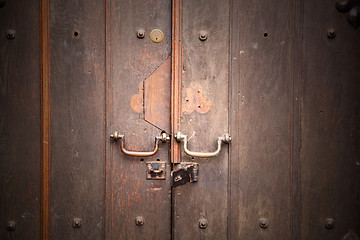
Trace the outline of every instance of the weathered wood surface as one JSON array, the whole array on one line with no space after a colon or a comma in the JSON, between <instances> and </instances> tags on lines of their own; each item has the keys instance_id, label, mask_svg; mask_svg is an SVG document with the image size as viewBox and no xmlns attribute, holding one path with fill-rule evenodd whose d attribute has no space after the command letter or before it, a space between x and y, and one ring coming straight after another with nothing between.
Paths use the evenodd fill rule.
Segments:
<instances>
[{"instance_id":1,"label":"weathered wood surface","mask_svg":"<svg viewBox=\"0 0 360 240\"><path fill-rule=\"evenodd\" d=\"M50 1L51 35L51 169L51 239L103 239L104 233L104 165L105 161L104 157L105 139L104 127L105 119L105 97L104 93L105 85L104 75L105 71L105 34L104 1L95 0L89 1L63 1ZM73 221L76 217L82 219L81 228L72 228Z\"/></svg>"},{"instance_id":2,"label":"weathered wood surface","mask_svg":"<svg viewBox=\"0 0 360 240\"><path fill-rule=\"evenodd\" d=\"M228 122L228 64L229 52L229 1L198 1L182 0L182 27L181 32L183 45L182 94L181 100L182 108L182 115L180 123L180 131L189 137L189 148L194 151L207 152L216 150L216 139L229 131ZM219 156L205 159L196 158L193 160L182 151L181 161L197 161L200 165L198 182L180 186L174 189L174 239L226 239L227 233L227 211L228 203L227 199L228 187L228 147L225 143ZM206 229L199 229L199 221L202 217L208 220L208 225ZM200 41L199 36L199 31L207 31L208 37L206 41Z\"/></svg>"},{"instance_id":3,"label":"weathered wood surface","mask_svg":"<svg viewBox=\"0 0 360 240\"><path fill-rule=\"evenodd\" d=\"M135 151L148 151L153 149L154 139L161 131L169 129L170 106L165 103L159 104L169 108L164 110L164 114L150 116L151 112L163 98L170 100L170 67L168 58L171 53L171 2L163 0L159 1L145 1L141 0L131 1L111 0L107 6L107 59L108 83L107 90L108 100L107 104L108 118L107 135L110 135L115 129L126 136L126 148ZM106 172L107 176L106 195L106 229L107 239L171 239L171 198L169 152L169 143L160 143L158 154L152 157L140 158L126 156L120 151L119 143L106 138L107 146L107 153ZM146 162L158 160L166 162L166 180L146 180ZM160 29L164 34L164 40L159 43L152 42L149 36L152 29ZM136 226L135 221L136 216L142 216L145 221L144 226ZM163 97L156 98L150 93L151 89L160 90ZM145 38L137 38L137 29L145 29ZM154 81L153 77L169 78ZM137 99L138 104L134 105L132 99ZM146 116L150 117L151 123L146 121ZM165 87L160 83L166 83ZM144 99L146 105L144 110ZM145 92L145 99L142 98ZM145 89L140 88L145 85Z\"/></svg>"},{"instance_id":4,"label":"weathered wood surface","mask_svg":"<svg viewBox=\"0 0 360 240\"><path fill-rule=\"evenodd\" d=\"M229 232L229 239L293 239L291 235L292 187L292 141L293 131L292 127L293 107L293 90L294 80L293 76L294 38L294 20L295 8L294 1L233 1L230 14L231 24L231 65L230 130L233 138L230 149L230 183ZM265 230L259 227L259 218L267 218L268 226Z\"/></svg>"},{"instance_id":5,"label":"weathered wood surface","mask_svg":"<svg viewBox=\"0 0 360 240\"><path fill-rule=\"evenodd\" d=\"M301 131L302 135L301 162L301 216L302 222L301 229L302 239L358 239L360 235L360 207L359 203L360 189L360 131L359 127L360 117L360 32L352 27L346 20L346 14L337 11L332 1L312 1L306 0L304 4L304 57L304 66ZM333 218L335 222L335 228L330 230L325 228L325 222L326 218ZM336 28L336 37L332 39L327 39L327 32L329 28ZM357 237L351 237L351 230ZM349 233L350 237L344 238Z\"/></svg>"},{"instance_id":6,"label":"weathered wood surface","mask_svg":"<svg viewBox=\"0 0 360 240\"><path fill-rule=\"evenodd\" d=\"M41 131L40 98L41 94L40 69L39 14L39 3L35 1L7 1L0 9L0 108L1 115L0 123L0 239L39 239L40 233L40 171L41 149L40 141ZM15 231L7 231L7 223L10 219L16 222ZM15 30L15 39L8 39L6 34L9 29Z\"/></svg>"}]
</instances>

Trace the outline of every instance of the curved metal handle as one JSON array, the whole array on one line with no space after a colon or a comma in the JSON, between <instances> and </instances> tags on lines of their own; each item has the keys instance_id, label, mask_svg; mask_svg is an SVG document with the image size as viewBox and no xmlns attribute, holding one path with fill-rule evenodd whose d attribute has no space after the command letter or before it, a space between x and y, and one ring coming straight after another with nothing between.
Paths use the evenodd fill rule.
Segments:
<instances>
[{"instance_id":1,"label":"curved metal handle","mask_svg":"<svg viewBox=\"0 0 360 240\"><path fill-rule=\"evenodd\" d=\"M178 132L175 136L176 140L179 142L183 141L184 143L184 152L188 155L194 157L206 158L218 156L217 155L220 153L221 149L222 142L227 143L231 142L231 138L229 134L227 133L222 137L218 137L217 144L217 149L213 152L209 152L205 153L201 152L195 152L188 149L188 142L187 135L184 135L180 132Z\"/></svg>"},{"instance_id":2,"label":"curved metal handle","mask_svg":"<svg viewBox=\"0 0 360 240\"><path fill-rule=\"evenodd\" d=\"M152 156L156 154L159 148L158 145L159 141L165 142L168 140L170 140L170 138L165 132L161 133L161 136L155 137L155 146L153 151L149 152L142 152L127 150L125 147L125 136L118 133L120 132L116 131L115 130L114 134L110 135L110 138L114 139L116 141L120 139L120 148L122 152L126 155L134 157L148 157Z\"/></svg>"}]
</instances>

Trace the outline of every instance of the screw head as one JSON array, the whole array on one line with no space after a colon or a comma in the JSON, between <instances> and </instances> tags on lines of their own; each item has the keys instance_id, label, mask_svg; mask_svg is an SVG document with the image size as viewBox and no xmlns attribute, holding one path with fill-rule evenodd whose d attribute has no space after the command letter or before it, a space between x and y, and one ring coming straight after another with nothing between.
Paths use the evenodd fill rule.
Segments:
<instances>
[{"instance_id":1,"label":"screw head","mask_svg":"<svg viewBox=\"0 0 360 240\"><path fill-rule=\"evenodd\" d=\"M329 28L327 32L327 37L330 38L335 38L336 34L336 32L334 28Z\"/></svg>"},{"instance_id":2,"label":"screw head","mask_svg":"<svg viewBox=\"0 0 360 240\"><path fill-rule=\"evenodd\" d=\"M137 226L141 226L144 225L145 220L144 219L142 216L138 216L135 218L135 222Z\"/></svg>"},{"instance_id":3,"label":"screw head","mask_svg":"<svg viewBox=\"0 0 360 240\"><path fill-rule=\"evenodd\" d=\"M335 222L333 218L327 218L325 221L325 228L328 229L333 229L335 226Z\"/></svg>"},{"instance_id":4,"label":"screw head","mask_svg":"<svg viewBox=\"0 0 360 240\"><path fill-rule=\"evenodd\" d=\"M79 218L74 218L73 221L73 227L76 228L80 228L81 226L81 219Z\"/></svg>"},{"instance_id":5,"label":"screw head","mask_svg":"<svg viewBox=\"0 0 360 240\"><path fill-rule=\"evenodd\" d=\"M208 36L208 35L206 31L200 31L199 34L199 38L202 42L203 41L207 40Z\"/></svg>"},{"instance_id":6,"label":"screw head","mask_svg":"<svg viewBox=\"0 0 360 240\"><path fill-rule=\"evenodd\" d=\"M138 29L137 33L137 37L141 39L145 37L145 30L143 29Z\"/></svg>"},{"instance_id":7,"label":"screw head","mask_svg":"<svg viewBox=\"0 0 360 240\"><path fill-rule=\"evenodd\" d=\"M15 231L16 223L15 221L11 220L7 222L7 230L12 232Z\"/></svg>"},{"instance_id":8,"label":"screw head","mask_svg":"<svg viewBox=\"0 0 360 240\"><path fill-rule=\"evenodd\" d=\"M7 33L6 35L8 39L14 39L15 37L15 33L17 32L13 29L9 29L8 28Z\"/></svg>"},{"instance_id":9,"label":"screw head","mask_svg":"<svg viewBox=\"0 0 360 240\"><path fill-rule=\"evenodd\" d=\"M208 224L208 221L205 219L203 218L199 220L199 228L203 229L207 228Z\"/></svg>"},{"instance_id":10,"label":"screw head","mask_svg":"<svg viewBox=\"0 0 360 240\"><path fill-rule=\"evenodd\" d=\"M266 229L268 226L268 220L265 218L260 218L259 221L259 225L262 229Z\"/></svg>"}]
</instances>

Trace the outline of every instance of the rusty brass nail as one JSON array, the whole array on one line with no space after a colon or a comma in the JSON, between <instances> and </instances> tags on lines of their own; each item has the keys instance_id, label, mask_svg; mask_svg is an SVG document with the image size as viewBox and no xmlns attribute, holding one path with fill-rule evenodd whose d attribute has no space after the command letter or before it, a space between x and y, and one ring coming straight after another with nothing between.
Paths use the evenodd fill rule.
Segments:
<instances>
[{"instance_id":1,"label":"rusty brass nail","mask_svg":"<svg viewBox=\"0 0 360 240\"><path fill-rule=\"evenodd\" d=\"M74 218L73 221L73 227L76 228L80 228L81 226L81 219L79 218Z\"/></svg>"},{"instance_id":2,"label":"rusty brass nail","mask_svg":"<svg viewBox=\"0 0 360 240\"><path fill-rule=\"evenodd\" d=\"M8 39L14 39L15 37L15 33L17 32L13 29L9 29L8 28L7 33L6 35Z\"/></svg>"},{"instance_id":3,"label":"rusty brass nail","mask_svg":"<svg viewBox=\"0 0 360 240\"><path fill-rule=\"evenodd\" d=\"M263 218L259 219L259 226L263 229L267 228L268 226L268 220L266 218Z\"/></svg>"},{"instance_id":4,"label":"rusty brass nail","mask_svg":"<svg viewBox=\"0 0 360 240\"><path fill-rule=\"evenodd\" d=\"M203 218L199 220L199 228L204 229L208 226L208 221L205 219Z\"/></svg>"},{"instance_id":5,"label":"rusty brass nail","mask_svg":"<svg viewBox=\"0 0 360 240\"><path fill-rule=\"evenodd\" d=\"M207 32L205 31L200 31L199 34L199 38L202 42L203 41L207 40L208 36L207 37Z\"/></svg>"},{"instance_id":6,"label":"rusty brass nail","mask_svg":"<svg viewBox=\"0 0 360 240\"><path fill-rule=\"evenodd\" d=\"M11 220L7 222L7 230L10 231L15 231L16 223L16 222Z\"/></svg>"},{"instance_id":7,"label":"rusty brass nail","mask_svg":"<svg viewBox=\"0 0 360 240\"><path fill-rule=\"evenodd\" d=\"M333 218L327 218L325 221L325 228L328 229L333 229L335 226L335 222Z\"/></svg>"},{"instance_id":8,"label":"rusty brass nail","mask_svg":"<svg viewBox=\"0 0 360 240\"><path fill-rule=\"evenodd\" d=\"M145 222L143 217L142 216L138 216L135 218L135 222L137 226L140 226L144 225L144 221Z\"/></svg>"},{"instance_id":9,"label":"rusty brass nail","mask_svg":"<svg viewBox=\"0 0 360 240\"><path fill-rule=\"evenodd\" d=\"M336 34L336 32L334 28L329 28L327 32L328 39L329 38L335 38Z\"/></svg>"},{"instance_id":10,"label":"rusty brass nail","mask_svg":"<svg viewBox=\"0 0 360 240\"><path fill-rule=\"evenodd\" d=\"M145 30L143 29L138 29L137 33L137 37L142 39L143 38L145 37Z\"/></svg>"}]
</instances>

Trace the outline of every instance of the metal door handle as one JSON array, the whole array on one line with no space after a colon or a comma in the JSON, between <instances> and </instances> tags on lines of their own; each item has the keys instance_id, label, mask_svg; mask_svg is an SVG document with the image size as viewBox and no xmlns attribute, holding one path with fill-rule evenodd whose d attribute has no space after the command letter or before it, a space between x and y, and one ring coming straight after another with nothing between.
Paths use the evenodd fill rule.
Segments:
<instances>
[{"instance_id":1,"label":"metal door handle","mask_svg":"<svg viewBox=\"0 0 360 240\"><path fill-rule=\"evenodd\" d=\"M115 141L120 140L120 148L122 152L126 155L134 157L148 157L152 156L156 154L159 148L158 145L159 141L165 142L168 140L170 140L170 138L165 132L161 133L161 136L159 136L155 137L155 146L153 151L149 152L142 152L127 150L125 147L125 136L118 133L120 132L116 131L115 130L114 134L111 134L110 137L111 138L115 140Z\"/></svg>"},{"instance_id":2,"label":"metal door handle","mask_svg":"<svg viewBox=\"0 0 360 240\"><path fill-rule=\"evenodd\" d=\"M212 152L208 152L204 153L202 152L198 152L190 151L188 148L188 142L187 135L185 135L180 132L178 132L175 136L176 140L179 142L183 141L183 145L184 151L187 155L194 157L207 158L216 156L220 153L221 149L222 142L227 143L231 142L231 138L229 134L227 133L222 137L218 137L217 143L217 147L216 151Z\"/></svg>"}]
</instances>

